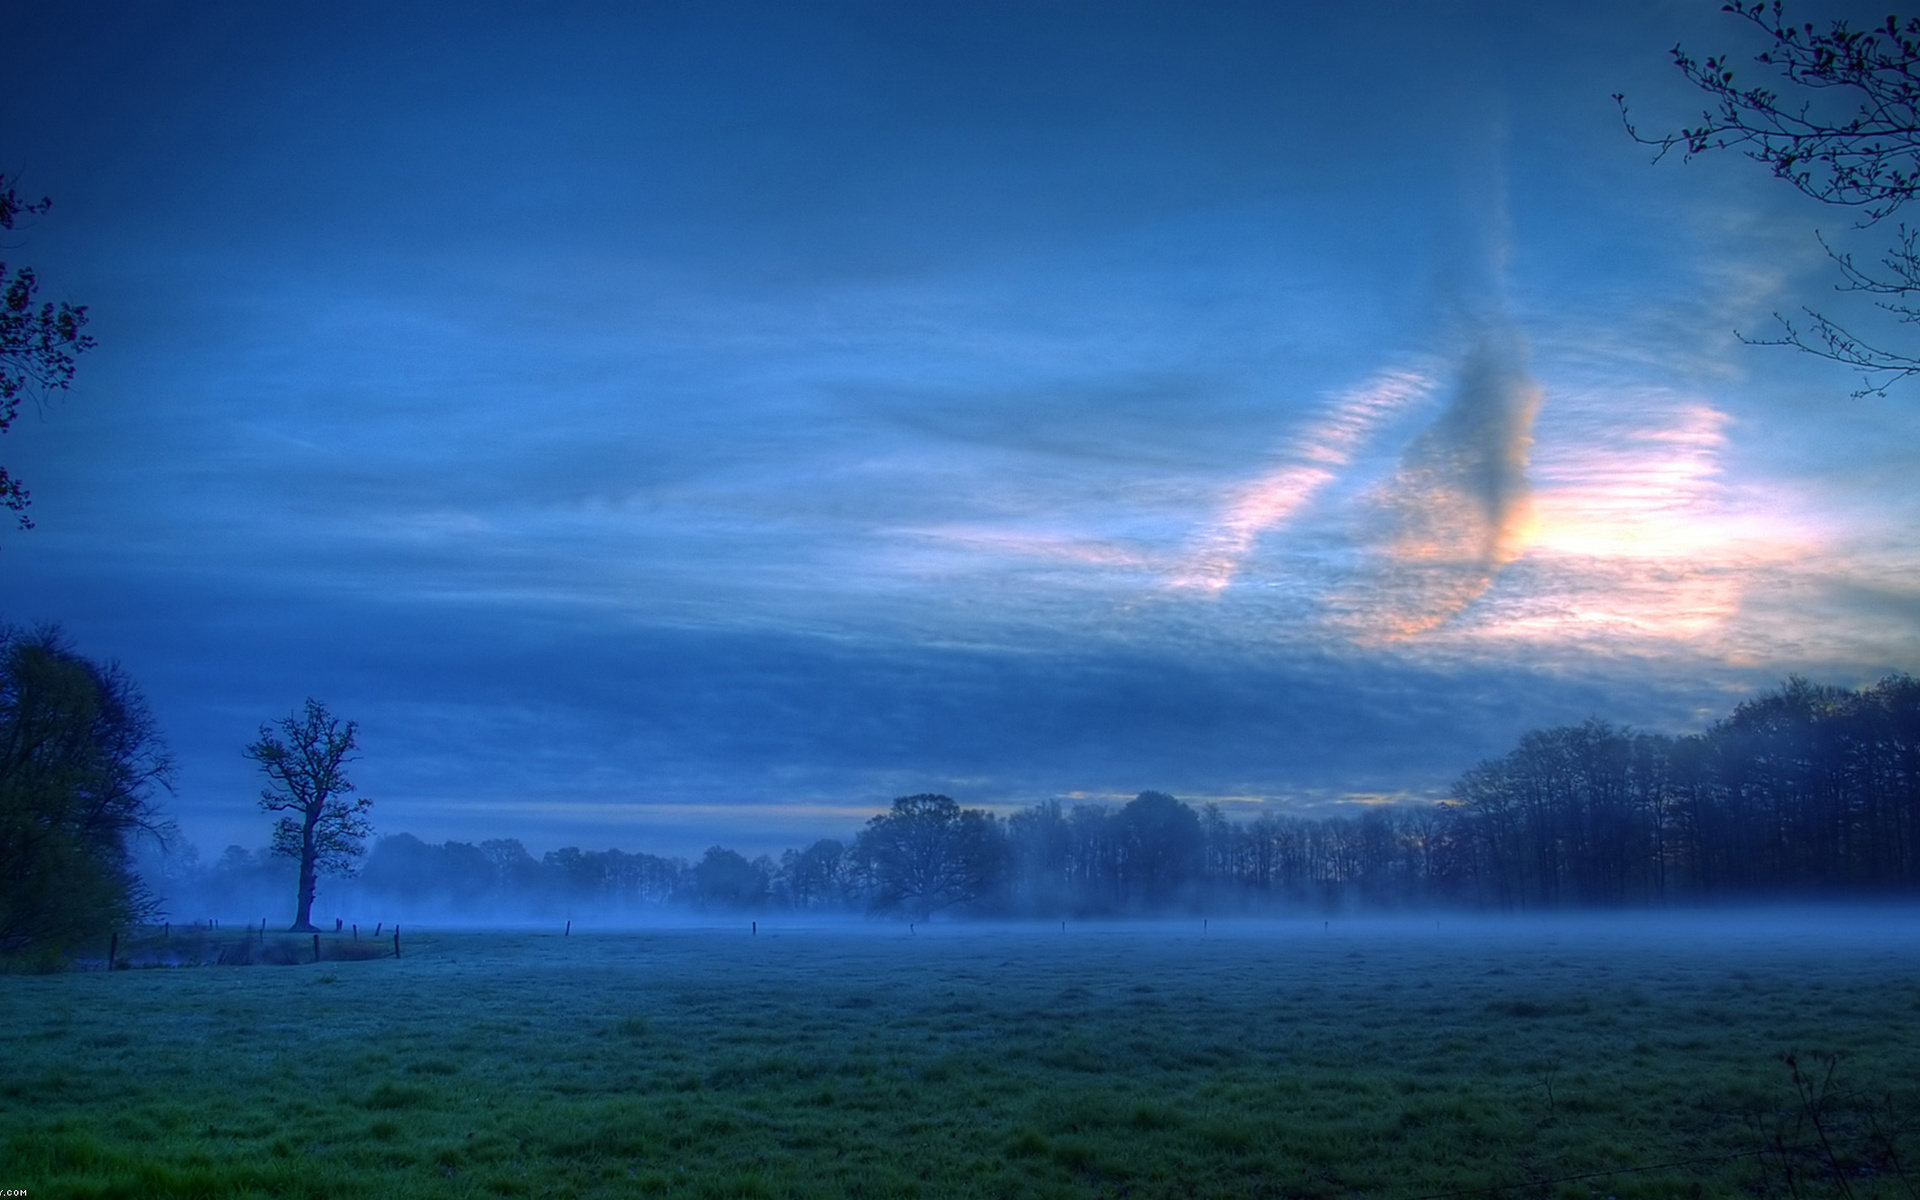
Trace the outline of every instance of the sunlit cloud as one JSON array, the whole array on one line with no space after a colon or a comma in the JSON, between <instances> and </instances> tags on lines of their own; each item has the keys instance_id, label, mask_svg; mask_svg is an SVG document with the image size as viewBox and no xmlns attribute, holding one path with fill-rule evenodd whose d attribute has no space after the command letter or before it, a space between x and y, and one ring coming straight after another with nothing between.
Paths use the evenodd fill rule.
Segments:
<instances>
[{"instance_id":1,"label":"sunlit cloud","mask_svg":"<svg viewBox=\"0 0 1920 1200\"><path fill-rule=\"evenodd\" d=\"M1457 642L1489 646L1518 642L1569 647L1627 649L1684 643L1689 650L1732 662L1751 657L1739 626L1746 592L1818 543L1817 532L1787 514L1791 507L1731 488L1723 477L1728 415L1700 400L1651 392L1602 391L1568 398L1567 413L1547 422L1535 451L1529 519L1515 541L1516 561L1497 586L1449 633Z\"/></svg>"},{"instance_id":2,"label":"sunlit cloud","mask_svg":"<svg viewBox=\"0 0 1920 1200\"><path fill-rule=\"evenodd\" d=\"M1463 360L1452 400L1431 426L1409 445L1396 472L1374 496L1367 562L1352 585L1330 600L1336 622L1362 643L1391 642L1427 633L1455 617L1483 595L1524 542L1529 516L1528 456L1541 392L1525 369L1517 339L1510 331L1488 330Z\"/></svg>"},{"instance_id":3,"label":"sunlit cloud","mask_svg":"<svg viewBox=\"0 0 1920 1200\"><path fill-rule=\"evenodd\" d=\"M1432 392L1434 381L1428 374L1411 370L1388 371L1337 398L1326 413L1281 453L1282 464L1235 491L1222 512L1199 537L1197 546L1170 581L1172 586L1218 594L1238 576L1262 536L1294 520L1325 487L1333 482L1381 427Z\"/></svg>"},{"instance_id":4,"label":"sunlit cloud","mask_svg":"<svg viewBox=\"0 0 1920 1200\"><path fill-rule=\"evenodd\" d=\"M1698 401L1683 401L1667 411L1655 411L1650 422L1579 442L1542 446L1534 471L1538 489L1530 540L1537 553L1583 557L1691 558L1719 553L1734 533L1728 526L1720 459L1726 443L1727 414Z\"/></svg>"}]
</instances>

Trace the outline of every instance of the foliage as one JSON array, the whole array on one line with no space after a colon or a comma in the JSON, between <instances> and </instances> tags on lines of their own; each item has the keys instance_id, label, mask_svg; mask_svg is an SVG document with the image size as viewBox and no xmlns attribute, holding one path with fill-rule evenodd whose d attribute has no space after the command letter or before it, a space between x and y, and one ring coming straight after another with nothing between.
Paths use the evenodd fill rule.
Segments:
<instances>
[{"instance_id":1,"label":"foliage","mask_svg":"<svg viewBox=\"0 0 1920 1200\"><path fill-rule=\"evenodd\" d=\"M991 816L982 810L964 810L950 797L932 794L920 794L894 799L888 812L872 818L858 836L858 850L870 860L877 887L872 902L877 911L900 911L919 918L980 899L992 884L997 866L995 828Z\"/></svg>"},{"instance_id":2,"label":"foliage","mask_svg":"<svg viewBox=\"0 0 1920 1200\"><path fill-rule=\"evenodd\" d=\"M132 842L142 834L165 840L172 831L157 807L156 792L168 788L173 767L138 689L117 666L96 664L77 654L53 629L29 632L0 627L0 951L57 954L150 914L155 905L132 867Z\"/></svg>"},{"instance_id":3,"label":"foliage","mask_svg":"<svg viewBox=\"0 0 1920 1200\"><path fill-rule=\"evenodd\" d=\"M771 863L766 860L751 862L737 852L716 845L708 849L701 860L690 870L694 896L700 907L739 911L754 909L765 902L768 892Z\"/></svg>"},{"instance_id":4,"label":"foliage","mask_svg":"<svg viewBox=\"0 0 1920 1200\"><path fill-rule=\"evenodd\" d=\"M630 854L613 848L599 853L570 847L548 853L537 863L510 852L518 843L483 842L482 848L489 851L503 888L509 888L516 879L538 891L576 901L612 906L668 901L683 896L687 872L685 861L646 854ZM458 844L447 843L450 851Z\"/></svg>"},{"instance_id":5,"label":"foliage","mask_svg":"<svg viewBox=\"0 0 1920 1200\"><path fill-rule=\"evenodd\" d=\"M0 433L8 429L17 415L21 395L67 389L75 370L75 356L94 347L94 339L81 332L88 319L85 305L34 303L39 281L31 268L17 268L9 279L5 262L0 262ZM50 200L22 201L9 178L0 174L0 230L12 230L19 216L42 214L52 206ZM21 529L33 527L25 511L31 499L19 480L0 466L0 505L15 512Z\"/></svg>"},{"instance_id":6,"label":"foliage","mask_svg":"<svg viewBox=\"0 0 1920 1200\"><path fill-rule=\"evenodd\" d=\"M1677 45L1672 52L1676 67L1712 100L1698 124L1667 135L1644 136L1629 122L1628 129L1637 140L1660 148L1658 157L1679 148L1686 159L1711 150L1733 149L1767 166L1777 178L1819 202L1860 209L1869 225L1896 212L1920 190L1920 20L1888 16L1881 25L1856 28L1843 17L1826 29L1786 21L1782 4L1735 0L1723 9L1759 28L1768 44L1754 60L1772 70L1792 92L1790 99L1766 86L1745 86L1726 55L1696 59ZM1784 334L1762 344L1787 345L1857 368L1865 380L1858 395L1883 393L1893 383L1920 373L1920 356L1871 344L1817 311L1804 309L1810 325L1804 329L1776 313ZM1827 248L1843 275L1841 290L1865 293L1903 324L1920 324L1920 248L1914 231L1903 228L1877 268L1860 266L1850 255ZM1615 94L1625 117L1625 99Z\"/></svg>"},{"instance_id":7,"label":"foliage","mask_svg":"<svg viewBox=\"0 0 1920 1200\"><path fill-rule=\"evenodd\" d=\"M787 850L781 856L777 883L783 887L789 902L797 909L844 906L851 881L847 849L838 839L818 839L804 850Z\"/></svg>"},{"instance_id":8,"label":"foliage","mask_svg":"<svg viewBox=\"0 0 1920 1200\"><path fill-rule=\"evenodd\" d=\"M350 801L346 797L356 789L345 773L345 765L355 758L356 722L341 723L318 701L308 697L304 711L261 726L259 739L245 748L245 756L257 762L270 781L259 802L262 811L287 813L274 824L273 853L297 859L300 869L293 931L312 931L311 912L319 870L350 874L372 829L367 813L373 803L365 797Z\"/></svg>"},{"instance_id":9,"label":"foliage","mask_svg":"<svg viewBox=\"0 0 1920 1200\"><path fill-rule=\"evenodd\" d=\"M1122 808L1116 818L1118 846L1125 866L1122 876L1128 886L1128 902L1142 908L1163 909L1179 891L1199 879L1202 856L1202 833L1199 817L1192 808L1166 793L1150 791L1142 793Z\"/></svg>"}]
</instances>

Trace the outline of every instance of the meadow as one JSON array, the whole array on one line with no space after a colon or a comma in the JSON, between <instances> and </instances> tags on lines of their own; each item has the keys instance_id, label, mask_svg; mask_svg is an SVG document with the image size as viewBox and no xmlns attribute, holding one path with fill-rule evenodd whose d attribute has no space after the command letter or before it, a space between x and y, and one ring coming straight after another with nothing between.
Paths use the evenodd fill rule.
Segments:
<instances>
[{"instance_id":1,"label":"meadow","mask_svg":"<svg viewBox=\"0 0 1920 1200\"><path fill-rule=\"evenodd\" d=\"M1430 918L1001 927L733 924L620 931L410 931L401 959L0 975L0 1186L34 1197L277 1196L348 1197L678 1196L765 1197L1911 1196L1920 1159L1920 913L1829 912L1554 920Z\"/></svg>"}]
</instances>

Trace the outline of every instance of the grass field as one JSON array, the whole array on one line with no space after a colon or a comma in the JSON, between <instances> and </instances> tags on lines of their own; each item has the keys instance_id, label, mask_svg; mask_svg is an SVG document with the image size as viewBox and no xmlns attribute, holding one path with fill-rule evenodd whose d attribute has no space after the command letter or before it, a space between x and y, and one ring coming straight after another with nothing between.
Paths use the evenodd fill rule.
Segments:
<instances>
[{"instance_id":1,"label":"grass field","mask_svg":"<svg viewBox=\"0 0 1920 1200\"><path fill-rule=\"evenodd\" d=\"M1347 920L1164 926L782 928L774 924L611 933L408 932L404 958L285 965L0 976L0 1185L35 1197L98 1196L1427 1196L1451 1193L1576 1196L1912 1195L1888 1150L1919 1153L1920 1058L1920 914L1585 921ZM1782 1058L1789 1051L1826 1099L1806 1104Z\"/></svg>"}]
</instances>

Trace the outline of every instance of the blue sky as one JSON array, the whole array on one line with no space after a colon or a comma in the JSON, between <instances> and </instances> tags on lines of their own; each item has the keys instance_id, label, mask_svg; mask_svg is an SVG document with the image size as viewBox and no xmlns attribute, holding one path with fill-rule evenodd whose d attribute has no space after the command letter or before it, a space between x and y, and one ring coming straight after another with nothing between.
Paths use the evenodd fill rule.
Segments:
<instances>
[{"instance_id":1,"label":"blue sky","mask_svg":"<svg viewBox=\"0 0 1920 1200\"><path fill-rule=\"evenodd\" d=\"M1752 45L1716 5L1119 5L941 4L543 6L55 6L14 16L0 58L0 168L56 202L3 255L38 269L49 295L90 304L97 339L71 394L20 420L0 451L34 491L36 530L0 532L0 620L60 622L84 652L118 659L143 686L181 764L173 811L203 849L266 839L242 745L311 694L363 726L358 780L383 831L692 853L717 840L754 852L850 832L894 795L932 790L991 807L1161 789L1244 813L1430 797L1527 728L1596 716L1655 730L1691 730L1792 671L1847 685L1920 663L1918 395L1856 400L1846 371L1735 339L1806 302L1845 314L1813 230L1869 252L1890 237L1795 196L1737 158L1656 165L1622 131L1613 91L1658 130L1699 112L1666 51Z\"/></svg>"}]
</instances>

